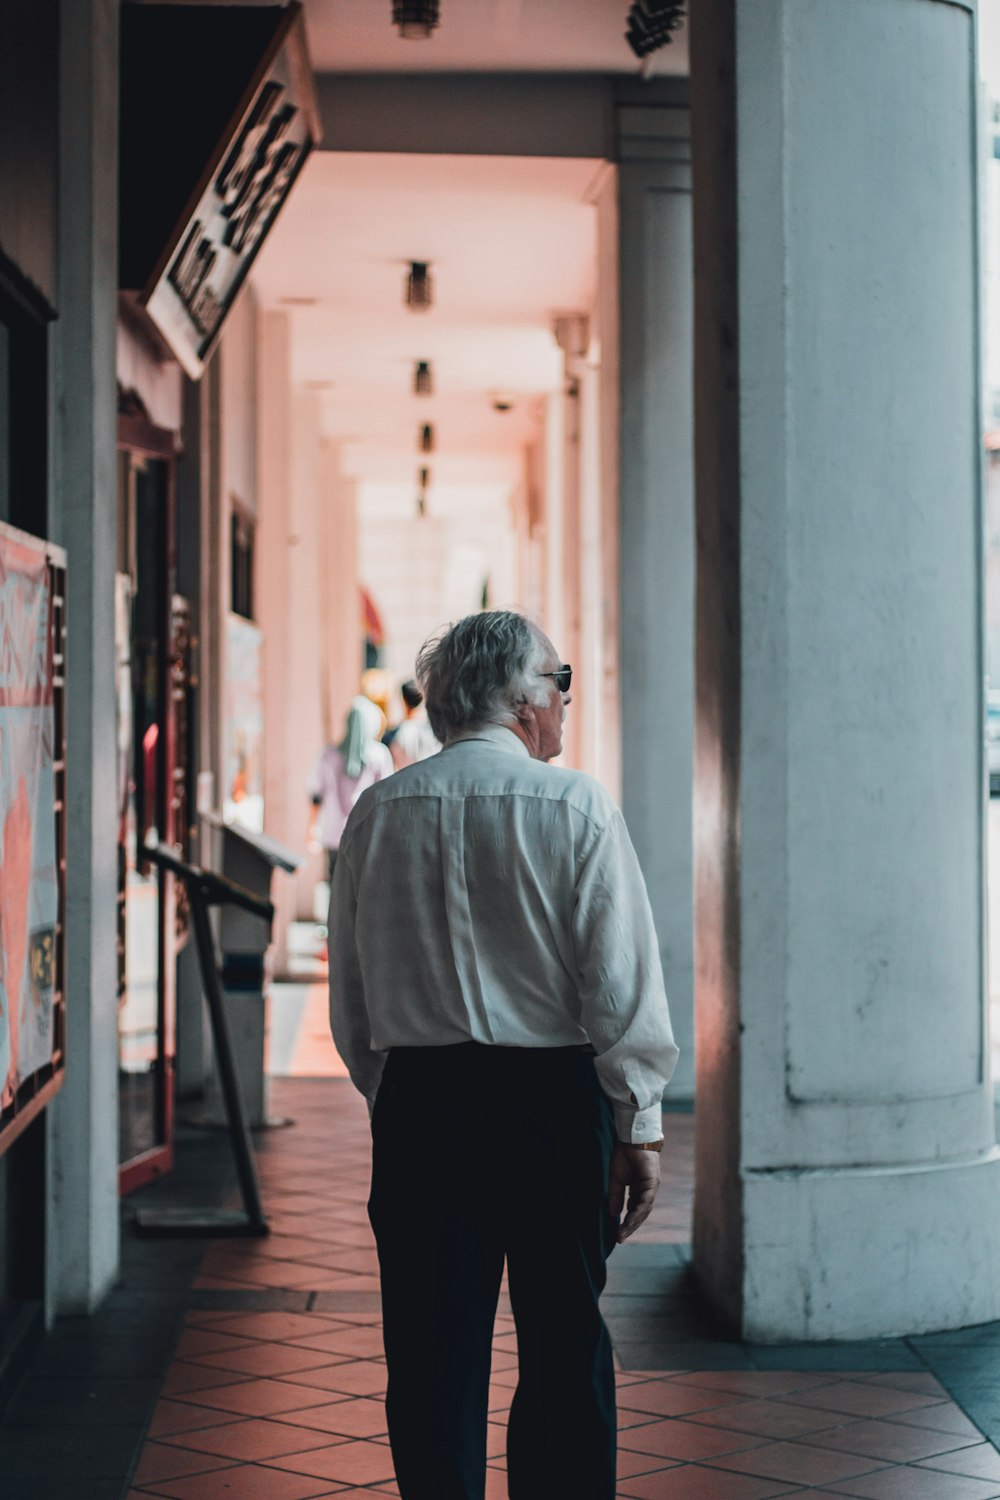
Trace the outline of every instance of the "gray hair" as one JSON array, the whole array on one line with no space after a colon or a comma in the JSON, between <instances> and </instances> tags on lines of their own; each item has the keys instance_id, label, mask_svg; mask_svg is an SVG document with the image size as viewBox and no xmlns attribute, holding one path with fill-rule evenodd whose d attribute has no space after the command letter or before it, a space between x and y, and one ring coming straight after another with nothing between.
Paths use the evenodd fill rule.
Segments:
<instances>
[{"instance_id":1,"label":"gray hair","mask_svg":"<svg viewBox=\"0 0 1000 1500\"><path fill-rule=\"evenodd\" d=\"M485 611L465 617L423 644L417 659L417 676L424 694L430 725L442 744L489 723L508 724L515 720L514 705L520 702L545 703L550 691L535 679L545 653L541 633L523 616L511 611Z\"/></svg>"}]
</instances>

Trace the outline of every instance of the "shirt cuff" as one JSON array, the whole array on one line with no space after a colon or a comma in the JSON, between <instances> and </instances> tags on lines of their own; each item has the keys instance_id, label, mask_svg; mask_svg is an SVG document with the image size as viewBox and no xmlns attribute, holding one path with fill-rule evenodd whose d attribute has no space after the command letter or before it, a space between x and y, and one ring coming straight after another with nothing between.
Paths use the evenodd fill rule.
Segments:
<instances>
[{"instance_id":1,"label":"shirt cuff","mask_svg":"<svg viewBox=\"0 0 1000 1500\"><path fill-rule=\"evenodd\" d=\"M637 1110L618 1105L614 1106L615 1121L618 1140L625 1144L639 1144L658 1141L663 1138L662 1117L662 1108L658 1103L641 1110Z\"/></svg>"}]
</instances>

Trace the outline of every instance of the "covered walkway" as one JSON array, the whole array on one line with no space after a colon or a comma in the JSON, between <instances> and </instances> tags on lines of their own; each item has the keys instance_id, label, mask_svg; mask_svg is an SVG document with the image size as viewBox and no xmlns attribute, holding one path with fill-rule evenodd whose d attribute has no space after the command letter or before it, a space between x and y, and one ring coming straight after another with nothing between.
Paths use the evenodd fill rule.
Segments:
<instances>
[{"instance_id":1,"label":"covered walkway","mask_svg":"<svg viewBox=\"0 0 1000 1500\"><path fill-rule=\"evenodd\" d=\"M140 1495L196 1500L318 1500L323 1496L396 1495L381 1401L384 1385L375 1254L364 1211L368 1172L368 1129L363 1106L345 1079L295 1079L277 1082L273 1107L295 1123L259 1136L260 1166L273 1231L265 1241L199 1243L140 1241L126 1228L122 1284L93 1320L63 1320L43 1344L0 1428L0 1468L4 1500L136 1500ZM987 1437L1000 1438L1000 1327L873 1344L767 1347L733 1343L706 1316L687 1271L693 1144L692 1116L667 1114L664 1184L655 1213L634 1241L614 1253L605 1308L620 1365L620 1496L635 1500L755 1500L799 1494L869 1497L873 1500L989 1500L1000 1495L1000 1456ZM139 1201L210 1201L228 1191L228 1147L220 1134L183 1132L178 1173L139 1195ZM504 1429L515 1378L514 1331L504 1302L496 1326L487 1500L505 1497Z\"/></svg>"}]
</instances>

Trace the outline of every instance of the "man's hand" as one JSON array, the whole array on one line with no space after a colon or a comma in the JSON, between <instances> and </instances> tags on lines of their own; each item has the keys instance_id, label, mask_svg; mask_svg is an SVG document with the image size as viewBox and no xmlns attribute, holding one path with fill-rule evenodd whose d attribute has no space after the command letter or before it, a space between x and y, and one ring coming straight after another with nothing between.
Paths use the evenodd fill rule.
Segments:
<instances>
[{"instance_id":1,"label":"man's hand","mask_svg":"<svg viewBox=\"0 0 1000 1500\"><path fill-rule=\"evenodd\" d=\"M638 1229L648 1216L653 1206L660 1179L659 1154L631 1147L619 1142L615 1146L611 1164L609 1188L609 1208L616 1222L620 1221L616 1241L620 1244ZM627 1193L627 1213L621 1218L626 1205L626 1189Z\"/></svg>"}]
</instances>

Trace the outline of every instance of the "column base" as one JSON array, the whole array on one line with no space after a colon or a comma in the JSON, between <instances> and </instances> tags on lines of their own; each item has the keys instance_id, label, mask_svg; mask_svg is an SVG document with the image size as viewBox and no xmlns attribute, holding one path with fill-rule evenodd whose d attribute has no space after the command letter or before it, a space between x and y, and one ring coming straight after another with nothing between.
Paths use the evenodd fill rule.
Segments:
<instances>
[{"instance_id":1,"label":"column base","mask_svg":"<svg viewBox=\"0 0 1000 1500\"><path fill-rule=\"evenodd\" d=\"M742 1334L747 1341L767 1343L855 1340L907 1336L1000 1320L1000 1151L996 1148L973 1159L918 1167L744 1174L744 1255Z\"/></svg>"}]
</instances>

